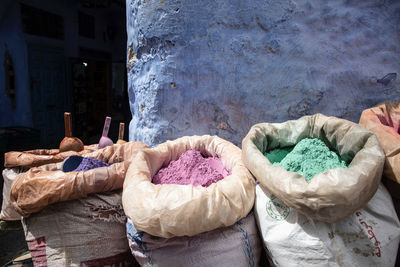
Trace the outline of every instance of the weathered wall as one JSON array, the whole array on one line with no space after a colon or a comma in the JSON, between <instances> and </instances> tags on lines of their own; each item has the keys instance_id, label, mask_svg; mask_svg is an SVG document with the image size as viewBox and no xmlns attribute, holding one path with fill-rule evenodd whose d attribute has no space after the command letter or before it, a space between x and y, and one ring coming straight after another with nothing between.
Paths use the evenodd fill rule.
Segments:
<instances>
[{"instance_id":1,"label":"weathered wall","mask_svg":"<svg viewBox=\"0 0 400 267\"><path fill-rule=\"evenodd\" d=\"M400 76L385 84L376 82L387 73L400 73L400 1L339 1L235 0L227 1L205 0L127 0L128 62L128 77L130 104L133 117L130 126L130 139L141 140L150 146L185 135L202 134L216 134L239 145L252 124L260 122L279 122L319 112L358 121L362 110L385 100L400 101Z\"/></svg>"}]
</instances>

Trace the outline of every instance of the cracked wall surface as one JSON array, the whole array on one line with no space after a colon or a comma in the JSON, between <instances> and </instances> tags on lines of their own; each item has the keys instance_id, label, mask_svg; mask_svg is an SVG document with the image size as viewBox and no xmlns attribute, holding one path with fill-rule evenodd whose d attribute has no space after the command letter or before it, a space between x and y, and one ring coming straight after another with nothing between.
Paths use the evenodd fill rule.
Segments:
<instances>
[{"instance_id":1,"label":"cracked wall surface","mask_svg":"<svg viewBox=\"0 0 400 267\"><path fill-rule=\"evenodd\" d=\"M186 135L197 135L206 134L217 135L238 145L253 124L263 122L279 122L319 112L358 122L361 111L383 101L400 101L400 1L321 1L234 0L228 1L204 0L127 0L127 30L128 34L127 57L129 99L133 118L130 124L130 140L139 140L149 145L154 145Z\"/></svg>"}]
</instances>

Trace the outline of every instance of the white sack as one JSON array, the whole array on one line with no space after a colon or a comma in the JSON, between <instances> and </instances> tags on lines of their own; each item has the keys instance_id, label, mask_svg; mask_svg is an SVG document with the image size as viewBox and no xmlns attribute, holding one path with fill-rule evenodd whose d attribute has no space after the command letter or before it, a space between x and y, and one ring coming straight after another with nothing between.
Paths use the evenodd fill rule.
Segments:
<instances>
[{"instance_id":1,"label":"white sack","mask_svg":"<svg viewBox=\"0 0 400 267\"><path fill-rule=\"evenodd\" d=\"M258 184L256 190L255 212L257 221L268 255L276 266L358 266L362 267L371 266L394 266L400 237L400 225L389 194L381 183L377 192L364 208L358 210L340 222L331 224L312 220L301 214L294 209L289 207Z\"/></svg>"}]
</instances>

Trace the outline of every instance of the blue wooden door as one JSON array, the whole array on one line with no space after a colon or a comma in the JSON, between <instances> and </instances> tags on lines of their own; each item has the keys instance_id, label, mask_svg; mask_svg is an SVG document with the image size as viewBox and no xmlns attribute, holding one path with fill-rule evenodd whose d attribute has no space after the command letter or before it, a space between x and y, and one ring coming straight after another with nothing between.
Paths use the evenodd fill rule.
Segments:
<instances>
[{"instance_id":1,"label":"blue wooden door","mask_svg":"<svg viewBox=\"0 0 400 267\"><path fill-rule=\"evenodd\" d=\"M63 115L67 104L66 78L65 67L65 56L62 48L47 46L36 44L28 44L28 61L30 80L32 109L33 127L41 130L41 146L56 148L64 136Z\"/></svg>"}]
</instances>

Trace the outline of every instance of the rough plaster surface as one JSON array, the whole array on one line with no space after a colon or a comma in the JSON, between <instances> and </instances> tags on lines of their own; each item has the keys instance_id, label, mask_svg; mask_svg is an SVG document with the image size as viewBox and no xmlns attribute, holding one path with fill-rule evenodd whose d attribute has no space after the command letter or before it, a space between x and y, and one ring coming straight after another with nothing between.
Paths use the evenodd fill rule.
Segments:
<instances>
[{"instance_id":1,"label":"rough plaster surface","mask_svg":"<svg viewBox=\"0 0 400 267\"><path fill-rule=\"evenodd\" d=\"M127 57L129 97L133 118L130 125L130 140L140 140L151 146L185 135L215 134L238 145L253 124L261 122L279 122L319 112L344 118L357 122L362 110L385 100L400 101L400 1L337 1L235 0L227 1L205 0L127 0L127 20L128 42ZM389 73L397 73L388 79L377 81Z\"/></svg>"}]
</instances>

